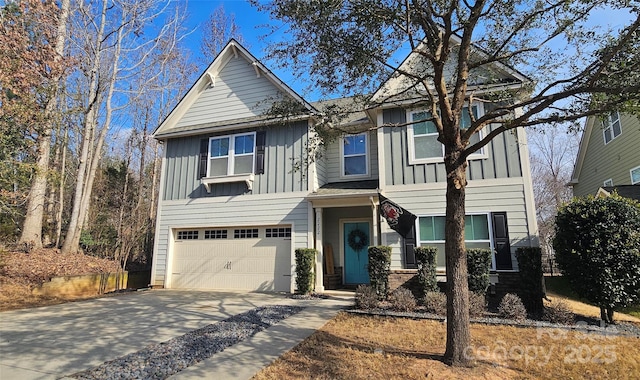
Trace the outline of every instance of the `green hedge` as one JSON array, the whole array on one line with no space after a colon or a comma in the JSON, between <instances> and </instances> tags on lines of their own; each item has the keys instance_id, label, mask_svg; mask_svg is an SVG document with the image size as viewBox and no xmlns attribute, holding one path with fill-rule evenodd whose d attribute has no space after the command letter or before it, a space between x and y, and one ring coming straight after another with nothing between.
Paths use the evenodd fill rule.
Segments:
<instances>
[{"instance_id":1,"label":"green hedge","mask_svg":"<svg viewBox=\"0 0 640 380\"><path fill-rule=\"evenodd\" d=\"M521 290L519 294L529 314L541 316L544 310L543 302L544 294L543 282L542 257L541 247L519 247L516 251L516 257L518 262Z\"/></svg>"},{"instance_id":2,"label":"green hedge","mask_svg":"<svg viewBox=\"0 0 640 380\"><path fill-rule=\"evenodd\" d=\"M555 237L553 241L556 262L573 290L581 297L600 307L602 319L607 323L612 323L614 310L640 302L640 283L638 275L640 268L640 202L614 194L609 197L590 197L574 198L572 202L561 207L556 217Z\"/></svg>"},{"instance_id":3,"label":"green hedge","mask_svg":"<svg viewBox=\"0 0 640 380\"><path fill-rule=\"evenodd\" d=\"M467 250L468 283L469 291L485 294L490 284L490 278L489 273L491 265L491 251L487 249L472 248Z\"/></svg>"},{"instance_id":4,"label":"green hedge","mask_svg":"<svg viewBox=\"0 0 640 380\"><path fill-rule=\"evenodd\" d=\"M313 271L317 250L310 248L300 248L295 250L296 272L296 283L298 292L304 294L308 294L312 292L314 288L314 271Z\"/></svg>"},{"instance_id":5,"label":"green hedge","mask_svg":"<svg viewBox=\"0 0 640 380\"><path fill-rule=\"evenodd\" d=\"M386 299L389 289L388 279L390 274L391 252L391 247L387 246L370 246L368 249L368 269L371 286L374 288L377 294L380 299Z\"/></svg>"},{"instance_id":6,"label":"green hedge","mask_svg":"<svg viewBox=\"0 0 640 380\"><path fill-rule=\"evenodd\" d=\"M436 264L437 248L435 247L424 246L424 247L415 247L415 254L418 267L418 281L420 285L420 290L425 297L428 292L433 292L438 291L436 272Z\"/></svg>"}]
</instances>

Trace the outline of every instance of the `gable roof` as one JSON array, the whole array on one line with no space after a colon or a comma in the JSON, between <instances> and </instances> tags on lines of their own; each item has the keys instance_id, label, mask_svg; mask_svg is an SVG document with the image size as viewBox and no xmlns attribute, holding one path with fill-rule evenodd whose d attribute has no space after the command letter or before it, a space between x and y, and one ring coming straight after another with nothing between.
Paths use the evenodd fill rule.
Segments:
<instances>
[{"instance_id":1,"label":"gable roof","mask_svg":"<svg viewBox=\"0 0 640 380\"><path fill-rule=\"evenodd\" d=\"M425 60L415 51L411 51L405 58L395 71L391 75L387 81L381 84L371 97L370 101L374 103L384 103L388 101L395 102L400 102L411 99L411 91L404 93L409 84L405 83L408 79L399 72L403 71L409 72L415 69L419 62ZM486 68L477 68L475 73L470 73L470 76L482 77L484 73L495 75L500 79L496 82L476 82L475 84L470 81L469 87L476 85L481 85L485 86L492 85L502 90L512 88L520 88L525 82L532 82L532 80L517 70L499 62L494 62L489 65L490 69ZM472 46L472 54L482 57L489 55L476 46ZM461 44L461 38L456 35L452 35L450 41L457 46ZM425 49L424 42L420 42L416 50ZM402 92L406 97L398 97L394 95ZM430 70L428 67L423 69Z\"/></svg>"},{"instance_id":2,"label":"gable roof","mask_svg":"<svg viewBox=\"0 0 640 380\"><path fill-rule=\"evenodd\" d=\"M572 174L571 179L567 185L574 185L578 184L586 153L592 131L596 120L596 116L589 116L586 121L584 130L580 140L577 157L574 166Z\"/></svg>"},{"instance_id":3,"label":"gable roof","mask_svg":"<svg viewBox=\"0 0 640 380\"><path fill-rule=\"evenodd\" d=\"M264 114L238 118L230 120L215 120L205 123L189 125L177 125L202 94L209 88L214 87L223 70L232 58L242 58L253 67L257 78L264 76L279 92L297 102L310 114L317 114L317 110L274 74L235 39L231 39L200 76L173 109L153 132L153 136L158 139L202 133L212 130L233 129L236 125L250 126L265 123L278 117Z\"/></svg>"}]
</instances>

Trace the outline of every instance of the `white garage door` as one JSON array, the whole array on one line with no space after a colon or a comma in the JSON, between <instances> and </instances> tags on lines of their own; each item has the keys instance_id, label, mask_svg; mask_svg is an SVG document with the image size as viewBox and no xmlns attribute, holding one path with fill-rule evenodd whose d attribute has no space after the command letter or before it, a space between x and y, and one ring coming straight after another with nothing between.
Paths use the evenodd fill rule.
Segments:
<instances>
[{"instance_id":1,"label":"white garage door","mask_svg":"<svg viewBox=\"0 0 640 380\"><path fill-rule=\"evenodd\" d=\"M171 268L171 288L254 290L269 291L290 291L291 269L291 228L287 226L276 226L272 227L254 227L177 230Z\"/></svg>"}]
</instances>

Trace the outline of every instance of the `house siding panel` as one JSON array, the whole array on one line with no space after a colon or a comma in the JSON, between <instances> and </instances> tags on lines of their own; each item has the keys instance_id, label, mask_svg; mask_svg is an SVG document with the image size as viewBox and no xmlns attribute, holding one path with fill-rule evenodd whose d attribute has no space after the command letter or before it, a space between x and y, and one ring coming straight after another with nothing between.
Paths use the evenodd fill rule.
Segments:
<instances>
[{"instance_id":1,"label":"house siding panel","mask_svg":"<svg viewBox=\"0 0 640 380\"><path fill-rule=\"evenodd\" d=\"M528 225L524 188L524 184L497 185L495 183L490 185L477 185L466 189L466 213L481 213L506 211L512 252L519 246L529 246L537 241L531 232L536 230ZM444 187L436 189L413 189L404 191L396 188L385 192L384 195L417 216L432 215L444 215L446 207L446 191ZM392 246L392 269L403 269L402 249L402 238L395 231L391 230L386 222L381 221L382 244Z\"/></svg>"},{"instance_id":2,"label":"house siding panel","mask_svg":"<svg viewBox=\"0 0 640 380\"><path fill-rule=\"evenodd\" d=\"M383 131L384 135L384 150L389 153L384 164L386 185L421 184L429 183L446 182L446 172L443 162L423 164L409 164L409 148L407 138L407 127L385 127ZM476 180L502 178L522 177L519 147L515 133L504 133L499 135L485 147L487 158L469 160L467 175L467 180ZM383 120L385 124L406 123L406 112L402 109L396 108L383 111ZM489 126L491 131L496 126Z\"/></svg>"},{"instance_id":3,"label":"house siding panel","mask_svg":"<svg viewBox=\"0 0 640 380\"><path fill-rule=\"evenodd\" d=\"M292 249L307 247L308 232L307 203L304 197L305 193L293 193L291 197L284 198L269 196L260 196L248 195L236 197L209 198L186 202L180 202L172 201L163 203L160 211L158 233L156 237L158 241L155 253L155 261L154 286L165 286L170 240L170 234L173 228L223 227L273 225L292 224L293 241Z\"/></svg>"},{"instance_id":4,"label":"house siding panel","mask_svg":"<svg viewBox=\"0 0 640 380\"><path fill-rule=\"evenodd\" d=\"M198 171L199 152L201 139L210 137L210 135L177 138L168 140L166 146L166 182L164 188L164 200L175 200L193 198L239 195L246 193L261 194L303 191L307 189L307 177L294 167L296 161L302 159L305 144L307 140L307 121L287 126L272 127L267 129L265 153L265 174L254 176L253 190L248 191L245 183L241 182L217 184L212 186L211 193L208 193L197 177ZM225 134L239 133L246 130L232 132L226 132Z\"/></svg>"},{"instance_id":5,"label":"house siding panel","mask_svg":"<svg viewBox=\"0 0 640 380\"><path fill-rule=\"evenodd\" d=\"M240 57L231 58L221 71L215 81L214 85L207 87L181 119L177 122L176 127L181 127L261 115L269 108L270 104L267 100L280 98L280 94L277 88L263 75L258 78L252 63Z\"/></svg>"},{"instance_id":6,"label":"house siding panel","mask_svg":"<svg viewBox=\"0 0 640 380\"><path fill-rule=\"evenodd\" d=\"M596 193L599 188L603 186L603 182L608 179L612 179L614 186L631 184L630 170L640 165L640 118L631 115L621 114L622 134L604 146L602 123L599 119L595 120L591 133L578 184L574 186L574 195L579 196Z\"/></svg>"},{"instance_id":7,"label":"house siding panel","mask_svg":"<svg viewBox=\"0 0 640 380\"><path fill-rule=\"evenodd\" d=\"M342 160L340 145L343 139L337 139L328 145L326 156L326 180L328 183L349 181L357 180L347 177L341 177L341 158ZM367 136L369 152L369 179L374 179L378 178L378 145L376 133L374 131ZM364 178L360 177L356 179L359 180Z\"/></svg>"}]
</instances>

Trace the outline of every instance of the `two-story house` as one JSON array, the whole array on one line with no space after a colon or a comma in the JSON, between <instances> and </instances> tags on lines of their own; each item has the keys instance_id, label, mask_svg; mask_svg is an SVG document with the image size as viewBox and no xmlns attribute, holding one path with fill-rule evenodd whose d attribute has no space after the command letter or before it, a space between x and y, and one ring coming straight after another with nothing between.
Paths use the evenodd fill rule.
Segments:
<instances>
[{"instance_id":1,"label":"two-story house","mask_svg":"<svg viewBox=\"0 0 640 380\"><path fill-rule=\"evenodd\" d=\"M392 246L392 271L415 274L414 245L438 246L438 269L444 271L444 225L446 181L442 146L437 140L433 125L423 120L426 111L387 95L401 89L401 84L390 78L371 99L381 105L352 113L342 124L362 133L346 134L328 145L320 158L308 162L305 157L315 140L313 125L323 119L322 110L328 103L309 103L293 91L241 45L232 39L153 134L164 147L151 285L155 287L259 290L292 292L295 286L294 249L312 247L320 251L316 265L316 290L322 291L324 271L337 271L343 284L368 283L366 246L382 244ZM496 282L517 270L513 253L516 247L537 245L535 214L525 131L518 129L511 133L501 134L481 151L469 157L466 232L467 246L494 249L492 281ZM379 193L418 216L413 234L404 239L379 216ZM295 103L304 111L293 117L279 118L266 111L281 98ZM510 86L518 86L525 80L521 75L504 67L496 67L495 72ZM479 100L471 104L472 112L479 115L490 105ZM349 99L339 99L332 102L348 104Z\"/></svg>"},{"instance_id":2,"label":"two-story house","mask_svg":"<svg viewBox=\"0 0 640 380\"><path fill-rule=\"evenodd\" d=\"M616 189L621 195L633 198L640 199L640 119L636 116L615 111L604 117L591 116L587 119L580 143L578 153L571 180L568 184L573 187L574 196L595 195L601 187L604 191L610 192Z\"/></svg>"}]
</instances>

